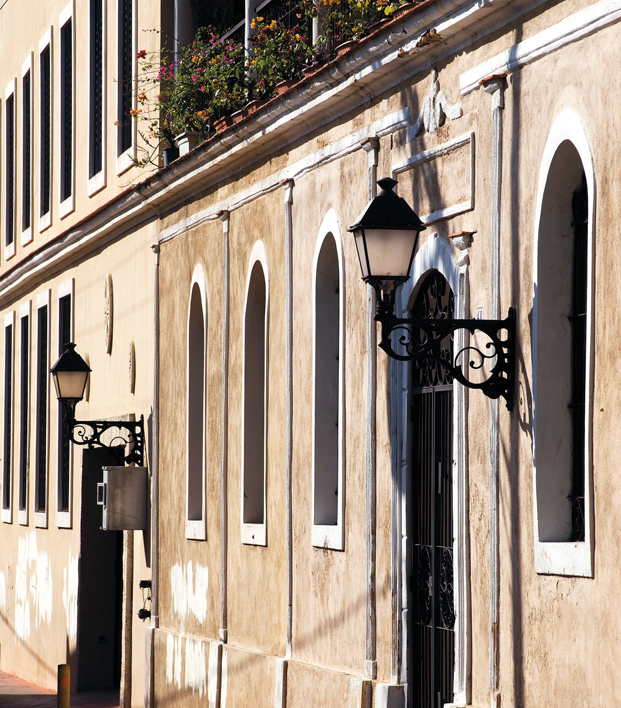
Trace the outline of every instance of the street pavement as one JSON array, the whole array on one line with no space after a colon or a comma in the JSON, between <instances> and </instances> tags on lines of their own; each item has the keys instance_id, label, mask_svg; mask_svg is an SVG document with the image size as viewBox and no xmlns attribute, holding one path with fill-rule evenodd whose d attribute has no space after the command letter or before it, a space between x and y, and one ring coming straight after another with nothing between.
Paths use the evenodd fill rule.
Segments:
<instances>
[{"instance_id":1,"label":"street pavement","mask_svg":"<svg viewBox=\"0 0 621 708\"><path fill-rule=\"evenodd\" d=\"M56 692L41 688L13 675L0 672L0 707L5 708L57 708L57 701ZM70 695L70 708L119 708L119 689L100 690Z\"/></svg>"}]
</instances>

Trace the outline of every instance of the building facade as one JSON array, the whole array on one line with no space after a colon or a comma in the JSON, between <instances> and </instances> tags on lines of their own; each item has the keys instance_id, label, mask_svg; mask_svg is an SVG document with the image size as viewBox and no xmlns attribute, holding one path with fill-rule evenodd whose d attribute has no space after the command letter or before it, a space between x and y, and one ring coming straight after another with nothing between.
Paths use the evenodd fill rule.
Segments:
<instances>
[{"instance_id":1,"label":"building facade","mask_svg":"<svg viewBox=\"0 0 621 708\"><path fill-rule=\"evenodd\" d=\"M141 140L129 115L135 96L120 89L136 73L123 62L162 41L145 29L190 27L190 4L137 2L60 4L28 37L14 35L17 7L11 0L0 11L3 96L1 134L3 256L0 265L3 373L0 622L3 668L53 688L56 663L71 663L79 690L120 681L123 705L320 706L603 706L615 692L620 615L616 611L617 488L614 471L617 419L613 327L618 318L614 234L618 204L614 165L616 76L621 4L611 0L432 2L407 5L257 110L235 114L230 125L157 172L141 171L130 161ZM391 177L424 223L407 281L396 293L395 311L432 320L502 320L516 310L515 365L510 402L461 385L440 364L398 362L382 350L373 289L362 281L354 239L348 230L375 192L380 177ZM59 411L45 373L70 338L93 369L91 387L78 412L81 420L145 417L150 498L148 527L143 531L99 532L94 490L106 454L67 445L59 432ZM478 386L498 358L483 336L461 332L442 346ZM136 615L144 600L139 580L151 580L145 624ZM246 26L263 7L246 4ZM132 51L120 51L131 27Z\"/></svg>"}]
</instances>

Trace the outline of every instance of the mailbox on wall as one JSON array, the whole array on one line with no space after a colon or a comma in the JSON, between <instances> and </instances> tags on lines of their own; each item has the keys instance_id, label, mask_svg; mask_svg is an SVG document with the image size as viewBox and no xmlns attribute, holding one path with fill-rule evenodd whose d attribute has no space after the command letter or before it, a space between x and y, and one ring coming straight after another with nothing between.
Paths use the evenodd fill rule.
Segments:
<instances>
[{"instance_id":1,"label":"mailbox on wall","mask_svg":"<svg viewBox=\"0 0 621 708\"><path fill-rule=\"evenodd\" d=\"M147 526L147 503L148 479L146 467L117 466L119 467L103 467L103 482L97 484L97 504L102 506L102 530L144 530Z\"/></svg>"}]
</instances>

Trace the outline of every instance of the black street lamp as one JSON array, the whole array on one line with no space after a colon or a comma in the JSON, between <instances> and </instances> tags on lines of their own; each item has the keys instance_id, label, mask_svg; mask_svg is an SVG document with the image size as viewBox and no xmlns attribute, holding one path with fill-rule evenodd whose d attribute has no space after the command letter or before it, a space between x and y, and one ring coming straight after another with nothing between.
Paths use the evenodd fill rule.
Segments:
<instances>
[{"instance_id":1,"label":"black street lamp","mask_svg":"<svg viewBox=\"0 0 621 708\"><path fill-rule=\"evenodd\" d=\"M372 199L356 222L348 230L354 234L363 280L373 286L377 296L375 320L382 324L380 347L392 358L404 361L413 361L422 365L430 360L445 368L447 372L466 387L480 389L490 398L505 397L508 410L512 410L515 361L515 310L511 307L506 320L399 318L394 315L395 294L398 287L409 279L419 234L425 227L406 201L394 194L395 180L387 178L378 181L381 191ZM447 349L441 345L447 336L452 338L459 329L471 333L482 332L488 339L483 349L473 345L463 345L456 354L447 356ZM464 369L484 372L485 361L490 362L490 371L483 381L472 382L465 376ZM468 358L468 367L462 366ZM391 340L394 333L396 341Z\"/></svg>"},{"instance_id":2,"label":"black street lamp","mask_svg":"<svg viewBox=\"0 0 621 708\"><path fill-rule=\"evenodd\" d=\"M76 352L74 343L67 343L64 351L50 371L53 378L58 400L63 404L63 419L64 433L74 444L87 446L91 448L99 447L107 449L125 464L134 463L138 466L143 466L144 432L143 416L137 421L75 421L75 406L83 399L86 386L91 369L81 356ZM118 433L113 436L109 444L102 442L102 435L110 429L117 429ZM129 452L124 452L129 445Z\"/></svg>"}]
</instances>

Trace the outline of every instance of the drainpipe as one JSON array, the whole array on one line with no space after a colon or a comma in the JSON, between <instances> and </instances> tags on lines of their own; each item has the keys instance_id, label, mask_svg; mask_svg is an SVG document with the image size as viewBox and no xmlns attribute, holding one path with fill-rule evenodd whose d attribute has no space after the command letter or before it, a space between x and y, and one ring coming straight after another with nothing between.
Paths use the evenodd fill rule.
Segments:
<instances>
[{"instance_id":1,"label":"drainpipe","mask_svg":"<svg viewBox=\"0 0 621 708\"><path fill-rule=\"evenodd\" d=\"M228 366L229 344L229 235L230 213L226 209L217 214L223 225L223 287L222 316L223 320L222 333L222 407L221 468L220 491L221 583L221 604L219 638L224 644L228 640L227 617L227 571L228 525L227 489L228 477Z\"/></svg>"},{"instance_id":2,"label":"drainpipe","mask_svg":"<svg viewBox=\"0 0 621 708\"><path fill-rule=\"evenodd\" d=\"M489 449L490 461L489 478L490 500L490 662L489 670L490 692L490 705L494 708L498 708L500 704L499 669L499 611L500 607L499 590L500 573L499 561L499 399L491 399L490 404L490 420ZM499 270L500 248L501 192L502 164L502 111L504 107L504 92L506 80L504 75L496 75L485 78L481 83L484 89L492 96L493 144L492 187L492 221L491 226L492 248L491 281L491 309L490 318L497 320L500 314L500 274Z\"/></svg>"},{"instance_id":3,"label":"drainpipe","mask_svg":"<svg viewBox=\"0 0 621 708\"><path fill-rule=\"evenodd\" d=\"M372 680L377 679L376 614L376 387L376 326L374 318L375 308L375 294L372 286L367 286L367 424L366 447L366 519L367 565L366 624L365 677ZM377 167L379 147L379 138L373 137L363 141L361 145L367 153L368 163L368 199L373 199L376 195Z\"/></svg>"},{"instance_id":4,"label":"drainpipe","mask_svg":"<svg viewBox=\"0 0 621 708\"><path fill-rule=\"evenodd\" d=\"M151 621L147 631L146 644L147 659L146 664L147 675L146 679L145 708L152 708L154 704L154 638L155 630L159 625L159 480L159 337L160 333L159 312L159 265L160 247L158 243L151 247L155 254L154 292L154 364L153 393L152 436L151 467L151 573L152 579L151 598Z\"/></svg>"},{"instance_id":5,"label":"drainpipe","mask_svg":"<svg viewBox=\"0 0 621 708\"><path fill-rule=\"evenodd\" d=\"M286 310L286 563L287 585L287 636L286 657L290 659L292 650L292 610L293 588L292 529L292 425L293 403L292 370L292 307L293 303L292 282L292 209L294 180L290 179L282 182L285 193L284 201L285 211L285 228Z\"/></svg>"}]
</instances>

